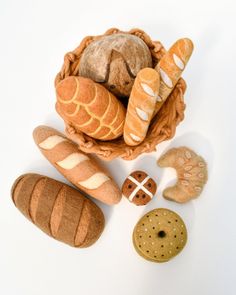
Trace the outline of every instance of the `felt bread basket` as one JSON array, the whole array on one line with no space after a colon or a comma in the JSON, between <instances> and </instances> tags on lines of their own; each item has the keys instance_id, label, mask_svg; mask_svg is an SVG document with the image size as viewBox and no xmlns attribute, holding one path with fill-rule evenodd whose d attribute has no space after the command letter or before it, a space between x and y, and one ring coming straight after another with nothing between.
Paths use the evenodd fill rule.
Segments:
<instances>
[{"instance_id":1,"label":"felt bread basket","mask_svg":"<svg viewBox=\"0 0 236 295\"><path fill-rule=\"evenodd\" d=\"M128 146L124 141L123 137L120 137L114 140L106 141L97 140L81 132L74 133L70 132L69 128L66 128L67 137L76 142L81 150L87 153L94 153L101 159L109 161L115 158L120 157L126 160L132 160L134 159L143 153L148 153L156 150L156 146L163 141L170 139L175 135L176 127L184 118L185 103L184 102L183 95L186 89L186 83L181 77L178 82L158 113L153 118L148 130L147 135L143 142L137 146ZM152 57L153 69L159 61L164 55L166 51L163 46L159 41L152 41L150 37L143 31L139 29L133 29L127 32L121 31L115 28L107 30L104 35L96 36L91 36L85 37L77 48L73 51L66 54L64 58L64 63L61 70L57 75L55 79L55 86L57 86L59 82L69 76L78 76L80 59L84 50L92 41L100 39L105 35L123 33L135 35L143 40L150 50Z\"/></svg>"}]
</instances>

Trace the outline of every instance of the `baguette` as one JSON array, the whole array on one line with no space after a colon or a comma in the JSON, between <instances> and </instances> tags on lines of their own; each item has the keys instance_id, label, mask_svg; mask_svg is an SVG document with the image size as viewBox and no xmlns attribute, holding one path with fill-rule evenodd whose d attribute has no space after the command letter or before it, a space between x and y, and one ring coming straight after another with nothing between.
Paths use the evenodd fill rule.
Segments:
<instances>
[{"instance_id":1,"label":"baguette","mask_svg":"<svg viewBox=\"0 0 236 295\"><path fill-rule=\"evenodd\" d=\"M31 221L43 231L50 236L73 247L79 247L81 248L91 246L100 236L104 228L104 215L97 205L83 196L80 192L65 184L45 176L28 173L20 176L15 182L12 187L12 199L16 207Z\"/></svg>"},{"instance_id":2,"label":"baguette","mask_svg":"<svg viewBox=\"0 0 236 295\"><path fill-rule=\"evenodd\" d=\"M61 81L56 88L57 97L56 110L66 123L74 127L75 131L81 131L93 138L101 140L112 140L122 135L124 126L125 114L125 109L121 102L111 93L106 88L90 79L81 77L70 76Z\"/></svg>"},{"instance_id":3,"label":"baguette","mask_svg":"<svg viewBox=\"0 0 236 295\"><path fill-rule=\"evenodd\" d=\"M124 129L124 139L127 145L134 146L138 145L145 139L147 131L154 113L158 95L160 82L160 78L158 73L154 69L150 68L140 70L135 80L131 93L129 100L127 112Z\"/></svg>"},{"instance_id":4,"label":"baguette","mask_svg":"<svg viewBox=\"0 0 236 295\"><path fill-rule=\"evenodd\" d=\"M187 38L183 38L175 42L169 50L163 57L154 69L159 73L161 78L160 83L160 87L158 97L159 98L157 102L154 114L155 115L159 110L177 83L190 58L194 48L193 44L191 40Z\"/></svg>"},{"instance_id":5,"label":"baguette","mask_svg":"<svg viewBox=\"0 0 236 295\"><path fill-rule=\"evenodd\" d=\"M118 203L121 198L121 193L118 187L108 174L107 172L100 168L94 159L92 159L90 155L86 154L79 150L77 145L68 139L62 134L54 129L46 126L39 126L34 130L33 135L35 142L43 154L56 169L66 178L78 188L91 196L109 205Z\"/></svg>"}]
</instances>

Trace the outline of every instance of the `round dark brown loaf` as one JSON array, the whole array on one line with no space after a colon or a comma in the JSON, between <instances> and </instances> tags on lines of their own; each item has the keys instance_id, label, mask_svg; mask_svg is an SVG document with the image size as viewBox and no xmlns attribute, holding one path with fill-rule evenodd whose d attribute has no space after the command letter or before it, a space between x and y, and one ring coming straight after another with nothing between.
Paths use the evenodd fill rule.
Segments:
<instances>
[{"instance_id":1,"label":"round dark brown loaf","mask_svg":"<svg viewBox=\"0 0 236 295\"><path fill-rule=\"evenodd\" d=\"M79 75L85 77L92 79L94 81L102 83L106 87L114 94L122 97L129 96L137 73L143 68L152 67L152 59L150 51L148 47L142 39L134 35L128 34L120 33L118 34L105 36L102 38L92 42L84 51L79 64Z\"/></svg>"}]
</instances>

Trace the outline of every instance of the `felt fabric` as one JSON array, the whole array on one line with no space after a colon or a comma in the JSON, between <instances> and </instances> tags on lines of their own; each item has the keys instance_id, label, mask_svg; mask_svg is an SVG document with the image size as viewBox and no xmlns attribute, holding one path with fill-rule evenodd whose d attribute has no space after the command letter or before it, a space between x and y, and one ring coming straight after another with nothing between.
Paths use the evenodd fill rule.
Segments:
<instances>
[{"instance_id":1,"label":"felt fabric","mask_svg":"<svg viewBox=\"0 0 236 295\"><path fill-rule=\"evenodd\" d=\"M60 116L71 126L76 130L81 131L92 137L105 141L114 139L121 136L123 133L124 123L126 110L120 101L103 86L90 79L82 77L67 77L58 84L56 88L57 96L57 100L56 109Z\"/></svg>"},{"instance_id":2,"label":"felt fabric","mask_svg":"<svg viewBox=\"0 0 236 295\"><path fill-rule=\"evenodd\" d=\"M89 44L82 54L79 65L79 74L80 76L89 78L104 85L115 95L119 97L129 97L135 77L140 70L146 67L152 68L152 57L149 48L143 40L137 36L130 34L120 33L118 34L106 35L99 39L95 40Z\"/></svg>"},{"instance_id":3,"label":"felt fabric","mask_svg":"<svg viewBox=\"0 0 236 295\"><path fill-rule=\"evenodd\" d=\"M163 191L163 195L166 199L174 201L181 203L187 202L199 196L203 190L208 178L208 173L207 164L205 160L199 155L194 152L194 151L187 147L179 147L177 148L173 148L169 150L164 154L160 158L157 162L160 167L172 167L176 170L178 178L176 183L174 186L168 187Z\"/></svg>"},{"instance_id":4,"label":"felt fabric","mask_svg":"<svg viewBox=\"0 0 236 295\"><path fill-rule=\"evenodd\" d=\"M127 145L136 146L142 142L145 138L152 118L157 104L158 104L158 97L160 81L160 77L157 71L153 69L149 68L145 68L140 71L136 77L129 100L125 122L124 131L124 139Z\"/></svg>"},{"instance_id":5,"label":"felt fabric","mask_svg":"<svg viewBox=\"0 0 236 295\"><path fill-rule=\"evenodd\" d=\"M145 214L138 222L135 227L133 231L133 243L137 253L145 259L155 262L165 262L171 259L177 255L182 251L186 244L187 240L187 230L184 222L180 216L176 213L170 210L163 208L159 208L151 211Z\"/></svg>"},{"instance_id":6,"label":"felt fabric","mask_svg":"<svg viewBox=\"0 0 236 295\"><path fill-rule=\"evenodd\" d=\"M123 184L122 189L122 194L131 202L138 206L146 205L153 198L155 194L157 189L157 185L153 179L149 177L147 173L143 171L134 171L126 178Z\"/></svg>"},{"instance_id":7,"label":"felt fabric","mask_svg":"<svg viewBox=\"0 0 236 295\"><path fill-rule=\"evenodd\" d=\"M81 131L77 131L65 122L66 132L67 136L78 144L79 144L81 150L87 153L94 153L103 160L109 161L115 158L120 157L126 160L133 160L141 154L151 152L156 150L156 146L163 141L171 139L175 135L176 127L184 118L185 102L184 104L183 95L186 89L186 84L184 80L180 78L173 90L151 122L146 137L143 142L136 146L130 146L125 143L123 137L118 138L111 141L106 141L96 140ZM142 39L149 49L151 54L153 67L155 67L161 59L166 53L166 51L162 44L158 41L152 41L150 37L143 31L139 29L133 29L127 32L123 32L116 28L112 28L100 36L91 36L85 37L77 48L73 51L66 54L64 58L64 63L60 71L55 78L55 85L57 85L68 76L78 76L80 61L83 51L94 41L98 40L106 36L123 33L136 36Z\"/></svg>"},{"instance_id":8,"label":"felt fabric","mask_svg":"<svg viewBox=\"0 0 236 295\"><path fill-rule=\"evenodd\" d=\"M121 192L117 185L107 171L100 167L98 163L90 156L80 151L77 145L55 129L45 126L38 126L33 133L34 140L42 153L58 171L72 183L81 190L91 196L98 199L103 202L110 205L118 203L121 199ZM64 139L63 141L58 141L58 137Z\"/></svg>"},{"instance_id":9,"label":"felt fabric","mask_svg":"<svg viewBox=\"0 0 236 295\"><path fill-rule=\"evenodd\" d=\"M45 176L30 173L21 176L14 182L12 189L12 198L17 208L30 220L43 231L50 236L71 246L76 247L87 247L93 244L100 236L104 228L104 215L98 206L80 193L80 192L65 184Z\"/></svg>"}]
</instances>

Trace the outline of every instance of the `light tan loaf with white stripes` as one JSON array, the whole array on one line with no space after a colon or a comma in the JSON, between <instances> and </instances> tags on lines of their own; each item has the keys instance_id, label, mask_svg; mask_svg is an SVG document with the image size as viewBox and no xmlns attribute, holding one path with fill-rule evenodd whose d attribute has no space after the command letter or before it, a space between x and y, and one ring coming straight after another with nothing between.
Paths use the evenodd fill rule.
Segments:
<instances>
[{"instance_id":1,"label":"light tan loaf with white stripes","mask_svg":"<svg viewBox=\"0 0 236 295\"><path fill-rule=\"evenodd\" d=\"M99 167L98 163L89 155L80 151L77 145L68 139L62 134L55 129L45 126L39 126L34 130L33 135L35 142L43 154L56 169L66 178L77 187L89 195L105 203L110 205L118 203L121 198L121 192L116 184L105 170Z\"/></svg>"},{"instance_id":2,"label":"light tan loaf with white stripes","mask_svg":"<svg viewBox=\"0 0 236 295\"><path fill-rule=\"evenodd\" d=\"M80 131L88 135L93 138L105 141L115 139L123 134L125 115L126 112L124 107L118 99L104 87L88 78L71 76L61 81L56 88L57 97L56 110L68 125L73 127L76 131Z\"/></svg>"},{"instance_id":3,"label":"light tan loaf with white stripes","mask_svg":"<svg viewBox=\"0 0 236 295\"><path fill-rule=\"evenodd\" d=\"M170 94L177 83L190 58L194 48L193 44L191 40L187 38L183 38L176 41L163 57L161 58L160 62L156 65L155 69L160 75L161 80L160 81L160 87L158 96L158 100L156 105L155 114L157 113L163 104Z\"/></svg>"},{"instance_id":4,"label":"light tan loaf with white stripes","mask_svg":"<svg viewBox=\"0 0 236 295\"><path fill-rule=\"evenodd\" d=\"M158 72L151 68L145 68L140 70L135 79L132 89L128 104L127 112L126 117L124 129L124 139L127 145L135 146L141 143L145 138L152 118L154 113L157 101L160 83L160 78Z\"/></svg>"},{"instance_id":5,"label":"light tan loaf with white stripes","mask_svg":"<svg viewBox=\"0 0 236 295\"><path fill-rule=\"evenodd\" d=\"M104 217L102 212L98 206L90 200L83 196L80 192L65 184L48 177L37 174L28 173L17 178L12 187L11 195L15 206L20 210L22 214L48 235L73 247L87 247L93 244L100 236L104 228Z\"/></svg>"}]
</instances>

